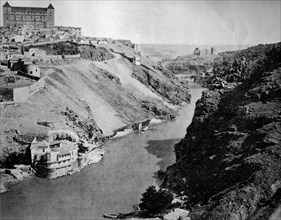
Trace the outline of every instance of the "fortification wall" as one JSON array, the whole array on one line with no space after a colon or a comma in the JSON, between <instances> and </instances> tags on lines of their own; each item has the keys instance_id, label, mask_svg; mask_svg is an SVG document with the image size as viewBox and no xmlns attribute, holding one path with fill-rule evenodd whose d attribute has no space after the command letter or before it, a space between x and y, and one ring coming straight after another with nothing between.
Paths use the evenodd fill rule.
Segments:
<instances>
[{"instance_id":1,"label":"fortification wall","mask_svg":"<svg viewBox=\"0 0 281 220\"><path fill-rule=\"evenodd\" d=\"M81 55L79 54L75 55L64 55L65 60L66 59L69 59L80 58Z\"/></svg>"},{"instance_id":2,"label":"fortification wall","mask_svg":"<svg viewBox=\"0 0 281 220\"><path fill-rule=\"evenodd\" d=\"M44 86L44 81L42 80L40 80L35 83L31 85L23 87L16 88L12 89L10 89L12 93L11 100L13 100L15 102L23 102L25 101L37 91L42 87ZM0 91L1 93L1 89ZM4 93L4 90L3 91Z\"/></svg>"}]
</instances>

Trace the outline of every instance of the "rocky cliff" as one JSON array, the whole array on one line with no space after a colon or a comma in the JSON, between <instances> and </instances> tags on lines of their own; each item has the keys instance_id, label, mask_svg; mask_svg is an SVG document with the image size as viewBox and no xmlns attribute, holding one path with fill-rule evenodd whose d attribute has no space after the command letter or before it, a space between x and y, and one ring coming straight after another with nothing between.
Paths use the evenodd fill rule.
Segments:
<instances>
[{"instance_id":1,"label":"rocky cliff","mask_svg":"<svg viewBox=\"0 0 281 220\"><path fill-rule=\"evenodd\" d=\"M215 61L215 66L212 77L208 80L210 89L204 92L202 97L197 103L194 118L187 130L186 137L175 146L176 163L168 168L164 185L186 196L186 208L191 210L191 219L230 219L234 220L255 219L267 219L281 203L280 195L281 183L281 107L280 101L281 93L281 43L276 44L260 45L242 51L221 53ZM220 86L213 86L217 82L221 82Z\"/></svg>"},{"instance_id":2,"label":"rocky cliff","mask_svg":"<svg viewBox=\"0 0 281 220\"><path fill-rule=\"evenodd\" d=\"M206 76L209 76L211 72L213 67L214 61L218 56L213 54L203 55L189 54L191 55L179 56L175 59L163 59L161 63L161 64L174 74L178 76L179 77L189 78L200 84L204 85L204 80L202 79Z\"/></svg>"}]
</instances>

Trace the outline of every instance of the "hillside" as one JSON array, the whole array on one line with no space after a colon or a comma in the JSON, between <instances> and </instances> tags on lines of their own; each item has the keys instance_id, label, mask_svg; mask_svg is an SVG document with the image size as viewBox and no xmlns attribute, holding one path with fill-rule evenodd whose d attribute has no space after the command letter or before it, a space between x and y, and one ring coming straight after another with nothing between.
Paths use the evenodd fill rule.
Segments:
<instances>
[{"instance_id":1,"label":"hillside","mask_svg":"<svg viewBox=\"0 0 281 220\"><path fill-rule=\"evenodd\" d=\"M39 90L30 97L26 102L20 103L1 104L1 146L2 166L8 153L13 151L24 153L26 148L32 137L36 136L46 136L49 131L75 131L79 137L87 140L91 142L101 141L110 136L118 129L127 125L153 118L169 119L173 118L177 115L176 111L177 105L185 102L189 102L190 97L187 87L180 83L174 78L168 77L160 70L148 65L144 65L136 66L126 58L116 53L111 53L106 49L98 48L98 56L103 57L102 62L85 59L81 59L74 61L53 61L47 64L40 64L44 66L44 75L38 82L41 86ZM88 59L87 48L83 47L84 53ZM106 52L105 56L100 55L104 50Z\"/></svg>"},{"instance_id":2,"label":"hillside","mask_svg":"<svg viewBox=\"0 0 281 220\"><path fill-rule=\"evenodd\" d=\"M179 78L183 78L195 81L195 82L205 86L204 79L204 77L209 76L210 76L213 68L214 61L218 56L214 54L209 54L205 55L203 54L199 55L193 54L183 56L179 56L175 59L163 59L161 63L161 65L165 67Z\"/></svg>"},{"instance_id":3,"label":"hillside","mask_svg":"<svg viewBox=\"0 0 281 220\"><path fill-rule=\"evenodd\" d=\"M219 54L218 58L214 60L213 76L208 79L209 90L205 91L201 99L197 102L193 121L187 129L186 136L175 147L176 163L169 167L167 171L164 186L176 191L185 196L185 207L191 211L191 219L224 219L239 220L268 219L281 204L281 150L280 146L281 134L281 106L280 102L281 92L281 43L276 44L260 45L236 52L227 52ZM219 86L213 85L220 82Z\"/></svg>"},{"instance_id":4,"label":"hillside","mask_svg":"<svg viewBox=\"0 0 281 220\"><path fill-rule=\"evenodd\" d=\"M169 60L170 59L165 59L162 61L162 65L166 67L175 74L180 74L178 73L185 74L191 74L189 75L195 74L199 72L205 71L205 72L212 67L213 60L218 56L216 55L201 55L189 54L191 55L180 56L175 59Z\"/></svg>"}]
</instances>

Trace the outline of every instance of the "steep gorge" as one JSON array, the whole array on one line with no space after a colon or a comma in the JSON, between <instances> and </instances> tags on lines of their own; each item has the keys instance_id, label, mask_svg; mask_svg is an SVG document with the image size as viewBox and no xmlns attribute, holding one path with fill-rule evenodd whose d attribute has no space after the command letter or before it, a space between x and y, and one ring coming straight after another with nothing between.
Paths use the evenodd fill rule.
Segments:
<instances>
[{"instance_id":1,"label":"steep gorge","mask_svg":"<svg viewBox=\"0 0 281 220\"><path fill-rule=\"evenodd\" d=\"M163 186L171 189L186 196L185 207L191 211L191 219L230 219L234 220L255 219L268 219L281 203L281 150L280 146L281 136L281 106L280 102L281 92L281 43L276 44L260 45L236 52L229 52L221 53L215 60L215 66L212 77L207 81L210 89L204 92L201 99L197 102L193 121L187 129L186 136L175 147L176 163L168 168ZM221 86L212 86L217 82L222 82Z\"/></svg>"}]
</instances>

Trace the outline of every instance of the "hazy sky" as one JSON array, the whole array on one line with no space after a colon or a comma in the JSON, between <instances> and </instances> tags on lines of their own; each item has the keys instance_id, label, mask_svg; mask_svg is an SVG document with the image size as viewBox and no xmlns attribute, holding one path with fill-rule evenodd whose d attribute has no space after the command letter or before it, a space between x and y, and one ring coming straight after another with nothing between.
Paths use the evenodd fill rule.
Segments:
<instances>
[{"instance_id":1,"label":"hazy sky","mask_svg":"<svg viewBox=\"0 0 281 220\"><path fill-rule=\"evenodd\" d=\"M252 44L277 42L281 41L281 23L280 19L281 9L281 1L256 1L252 0L248 1L218 1L155 1L151 0L147 1L106 1L82 0L78 1L70 0L9 0L10 6L28 6L47 7L51 2L55 8L55 25L78 26L82 27L82 34L86 36L91 36L129 39L136 43L183 44L194 44L198 45L211 44ZM2 6L6 0L0 0ZM1 6L1 26L2 24L2 8Z\"/></svg>"}]
</instances>

